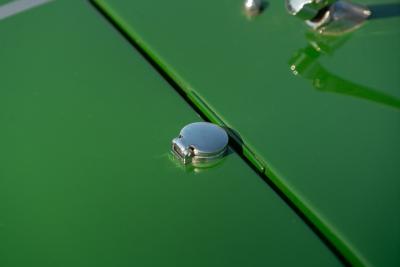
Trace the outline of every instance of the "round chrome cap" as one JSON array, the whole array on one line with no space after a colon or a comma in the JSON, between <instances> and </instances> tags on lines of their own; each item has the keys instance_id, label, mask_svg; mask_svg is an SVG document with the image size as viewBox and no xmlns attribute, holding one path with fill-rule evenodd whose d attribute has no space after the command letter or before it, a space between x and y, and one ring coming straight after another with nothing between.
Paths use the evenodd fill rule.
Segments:
<instances>
[{"instance_id":1,"label":"round chrome cap","mask_svg":"<svg viewBox=\"0 0 400 267\"><path fill-rule=\"evenodd\" d=\"M196 122L187 125L181 130L179 136L172 140L172 151L184 164L208 162L220 159L225 154L229 139L225 130L219 126L208 122Z\"/></svg>"}]
</instances>

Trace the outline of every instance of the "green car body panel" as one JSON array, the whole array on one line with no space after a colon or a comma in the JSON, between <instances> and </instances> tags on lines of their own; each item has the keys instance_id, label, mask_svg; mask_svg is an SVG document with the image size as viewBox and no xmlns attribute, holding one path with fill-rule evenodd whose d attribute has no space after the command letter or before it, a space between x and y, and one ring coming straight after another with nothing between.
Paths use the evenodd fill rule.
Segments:
<instances>
[{"instance_id":1,"label":"green car body panel","mask_svg":"<svg viewBox=\"0 0 400 267\"><path fill-rule=\"evenodd\" d=\"M400 264L400 143L400 28L399 1L385 3L375 0L355 1L370 7L373 16L352 34L333 37L325 37L311 32L302 21L288 14L282 1L270 2L262 14L252 19L247 19L242 10L243 0L227 1L149 1L95 0L96 5L143 49L180 87L187 96L210 120L233 129L230 135L242 145L244 155L290 199L353 265L396 266Z\"/></svg>"},{"instance_id":2,"label":"green car body panel","mask_svg":"<svg viewBox=\"0 0 400 267\"><path fill-rule=\"evenodd\" d=\"M237 153L231 151L219 165L206 170L183 168L169 156L171 140L186 123L202 120L193 110L154 69L90 3L81 1L55 1L0 21L0 74L1 78L0 103L0 163L0 266L267 266L340 266L341 262L302 219L260 177Z\"/></svg>"}]
</instances>

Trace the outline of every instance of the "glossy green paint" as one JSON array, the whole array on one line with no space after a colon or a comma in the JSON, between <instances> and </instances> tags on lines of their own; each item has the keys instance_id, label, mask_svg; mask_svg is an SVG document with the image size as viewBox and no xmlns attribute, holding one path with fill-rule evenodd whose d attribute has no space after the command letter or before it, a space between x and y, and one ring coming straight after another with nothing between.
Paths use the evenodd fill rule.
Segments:
<instances>
[{"instance_id":1,"label":"glossy green paint","mask_svg":"<svg viewBox=\"0 0 400 267\"><path fill-rule=\"evenodd\" d=\"M292 266L298 264L306 266L337 266L341 263L300 218L262 180L238 155L232 152L216 167L203 170L183 169L169 156L170 142L184 125L201 119L193 111L112 26L88 3L80 1L56 1L0 22L0 75L1 79L0 96L0 266L267 266Z\"/></svg>"},{"instance_id":2,"label":"glossy green paint","mask_svg":"<svg viewBox=\"0 0 400 267\"><path fill-rule=\"evenodd\" d=\"M371 0L357 2L372 5L373 18L352 34L341 37L323 38L309 32L303 22L287 14L283 2L270 2L263 14L252 20L246 18L242 11L242 0L230 1L149 1L95 0L97 4L107 13L177 82L195 104L213 121L230 126L237 134L235 139L243 141L244 154L279 187L354 265L398 266L400 262L400 216L398 209L400 202L400 52L400 19L398 10L400 2L396 1L390 5Z\"/></svg>"}]
</instances>

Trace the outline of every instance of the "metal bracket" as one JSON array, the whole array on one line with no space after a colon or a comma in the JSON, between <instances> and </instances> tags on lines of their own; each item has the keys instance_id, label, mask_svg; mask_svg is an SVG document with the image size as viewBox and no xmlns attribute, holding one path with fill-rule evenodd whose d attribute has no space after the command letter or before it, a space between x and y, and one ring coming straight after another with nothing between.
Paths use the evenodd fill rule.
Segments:
<instances>
[{"instance_id":1,"label":"metal bracket","mask_svg":"<svg viewBox=\"0 0 400 267\"><path fill-rule=\"evenodd\" d=\"M371 15L371 11L365 6L344 0L298 0L286 0L286 5L289 13L302 19L305 20L306 24L319 33L326 35L340 35L354 30L360 27L367 18Z\"/></svg>"}]
</instances>

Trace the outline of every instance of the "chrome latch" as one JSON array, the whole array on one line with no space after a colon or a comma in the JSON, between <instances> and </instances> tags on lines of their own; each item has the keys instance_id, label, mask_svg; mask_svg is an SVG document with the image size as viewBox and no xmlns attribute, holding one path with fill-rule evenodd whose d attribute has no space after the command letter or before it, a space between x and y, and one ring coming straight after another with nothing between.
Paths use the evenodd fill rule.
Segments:
<instances>
[{"instance_id":1,"label":"chrome latch","mask_svg":"<svg viewBox=\"0 0 400 267\"><path fill-rule=\"evenodd\" d=\"M289 13L302 19L306 22L307 25L321 34L332 35L338 35L352 31L360 27L367 18L371 15L371 11L365 6L345 0L286 0L286 6Z\"/></svg>"},{"instance_id":2,"label":"chrome latch","mask_svg":"<svg viewBox=\"0 0 400 267\"><path fill-rule=\"evenodd\" d=\"M226 151L229 139L225 130L219 126L211 123L203 122L195 122L197 123L192 123L184 127L180 132L179 137L172 139L172 153L184 164L192 164L198 166L204 163L210 163L222 158Z\"/></svg>"}]
</instances>

